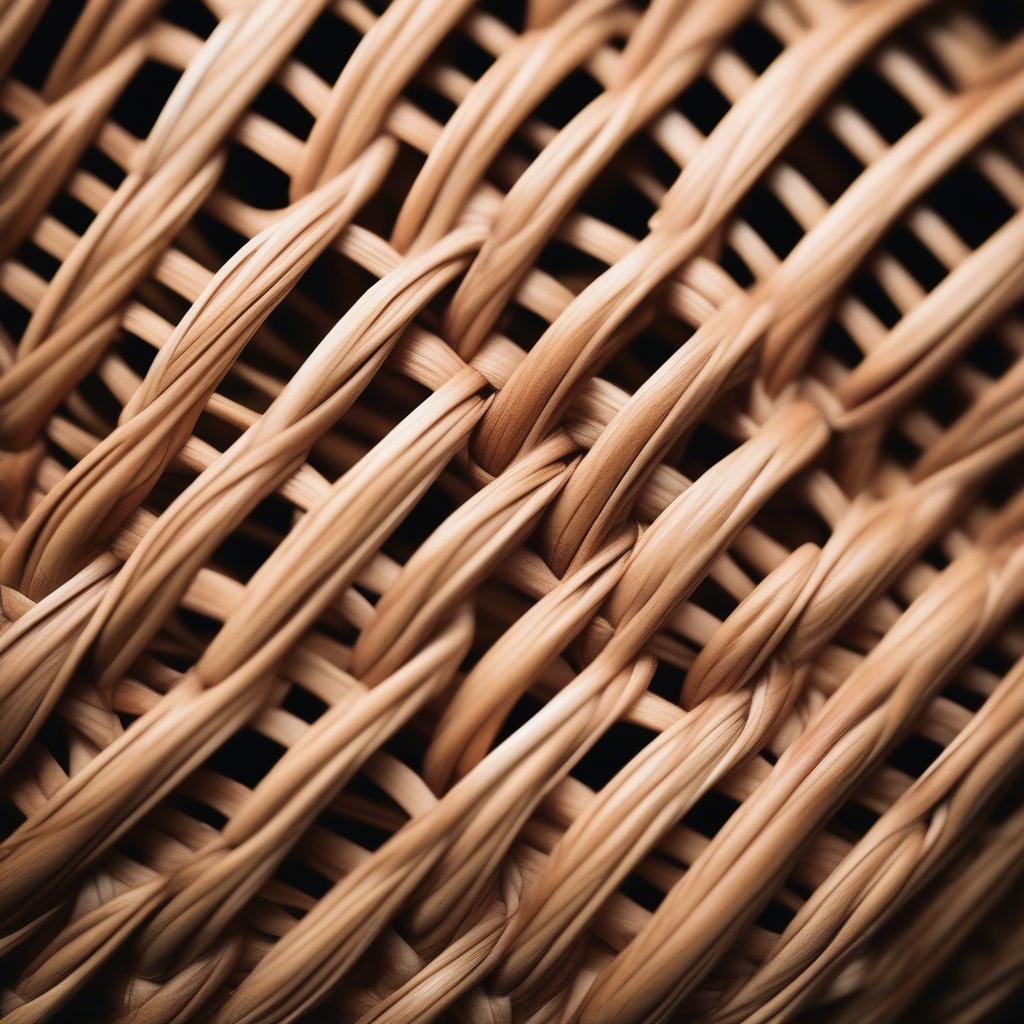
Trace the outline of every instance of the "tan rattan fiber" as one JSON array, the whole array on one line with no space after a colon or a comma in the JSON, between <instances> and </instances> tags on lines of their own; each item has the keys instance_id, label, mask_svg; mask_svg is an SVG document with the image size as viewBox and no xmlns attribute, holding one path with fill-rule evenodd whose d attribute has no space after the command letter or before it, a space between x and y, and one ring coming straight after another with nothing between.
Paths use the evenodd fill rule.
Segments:
<instances>
[{"instance_id":1,"label":"tan rattan fiber","mask_svg":"<svg viewBox=\"0 0 1024 1024\"><path fill-rule=\"evenodd\" d=\"M0 0L0 942L2 1022L607 1024L997 1020L1024 985L1024 11L996 0L492 0Z\"/></svg>"}]
</instances>

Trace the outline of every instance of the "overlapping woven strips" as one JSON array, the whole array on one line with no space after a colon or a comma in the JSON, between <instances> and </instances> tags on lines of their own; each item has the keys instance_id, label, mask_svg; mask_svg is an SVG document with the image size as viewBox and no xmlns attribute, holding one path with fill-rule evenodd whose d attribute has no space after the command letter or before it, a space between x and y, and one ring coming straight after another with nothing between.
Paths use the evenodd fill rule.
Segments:
<instances>
[{"instance_id":1,"label":"overlapping woven strips","mask_svg":"<svg viewBox=\"0 0 1024 1024\"><path fill-rule=\"evenodd\" d=\"M607 1024L997 1020L1024 985L1024 8L986 0L686 0L5 0L0 10L0 1013L2 1022L457 1024Z\"/></svg>"}]
</instances>

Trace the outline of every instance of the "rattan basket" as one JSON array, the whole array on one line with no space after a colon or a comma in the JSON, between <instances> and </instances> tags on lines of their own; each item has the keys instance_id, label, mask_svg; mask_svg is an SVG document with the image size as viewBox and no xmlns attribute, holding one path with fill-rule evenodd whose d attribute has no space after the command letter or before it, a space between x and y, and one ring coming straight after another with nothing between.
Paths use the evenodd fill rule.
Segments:
<instances>
[{"instance_id":1,"label":"rattan basket","mask_svg":"<svg viewBox=\"0 0 1024 1024\"><path fill-rule=\"evenodd\" d=\"M997 1020L1024 981L1024 318L1024 5L986 0L526 0L0 0L0 611L0 1013L4 1022L604 1024Z\"/></svg>"}]
</instances>

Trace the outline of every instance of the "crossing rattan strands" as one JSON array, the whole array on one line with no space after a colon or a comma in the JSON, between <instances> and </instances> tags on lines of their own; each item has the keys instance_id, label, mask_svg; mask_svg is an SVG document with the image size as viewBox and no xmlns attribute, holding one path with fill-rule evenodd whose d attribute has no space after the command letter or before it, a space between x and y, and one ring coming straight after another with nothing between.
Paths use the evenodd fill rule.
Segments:
<instances>
[{"instance_id":1,"label":"crossing rattan strands","mask_svg":"<svg viewBox=\"0 0 1024 1024\"><path fill-rule=\"evenodd\" d=\"M244 1024L285 1021L639 1024L646 1021L986 1021L1024 984L1024 628L1024 124L1024 27L1014 5L896 0L558 0L474 5L462 0L89 0L0 2L0 784L1 1020Z\"/></svg>"}]
</instances>

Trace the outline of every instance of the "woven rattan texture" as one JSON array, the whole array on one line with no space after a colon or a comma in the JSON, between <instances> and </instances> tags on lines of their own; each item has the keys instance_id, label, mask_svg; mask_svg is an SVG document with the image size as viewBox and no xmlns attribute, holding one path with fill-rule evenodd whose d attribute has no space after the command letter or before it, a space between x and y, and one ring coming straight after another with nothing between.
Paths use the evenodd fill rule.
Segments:
<instances>
[{"instance_id":1,"label":"woven rattan texture","mask_svg":"<svg viewBox=\"0 0 1024 1024\"><path fill-rule=\"evenodd\" d=\"M4 1022L477 1024L990 1021L1024 981L1024 627L1024 40L1016 3L871 0L529 0L525 4L455 0L10 0L0 3L0 826L0 1013Z\"/></svg>"}]
</instances>

